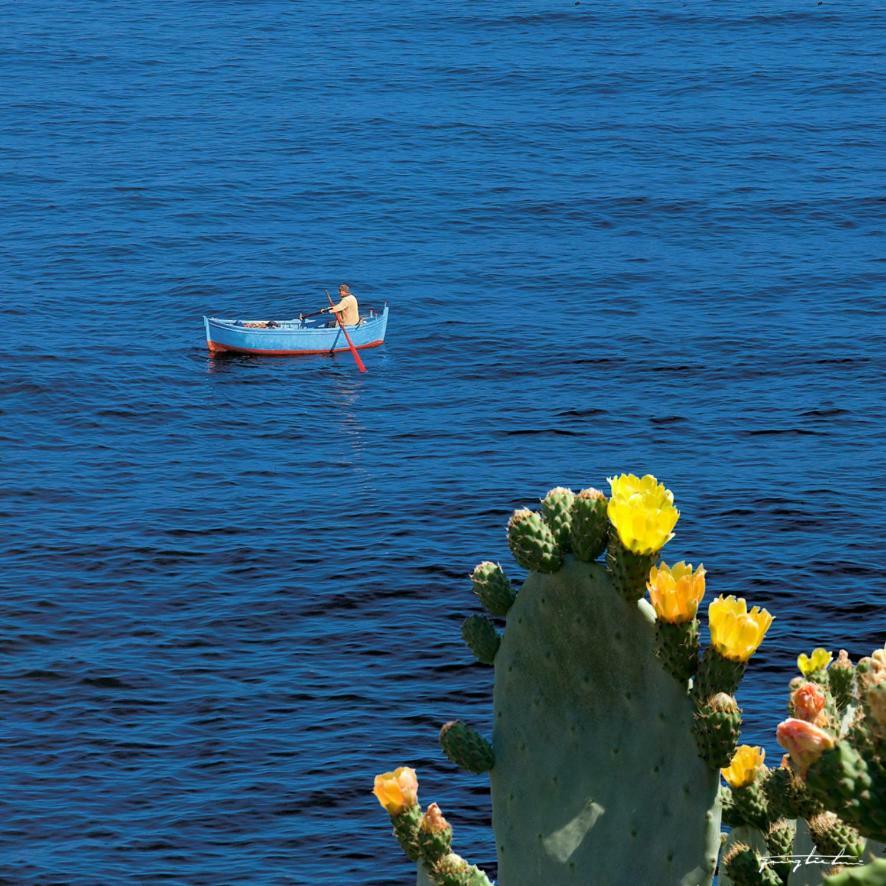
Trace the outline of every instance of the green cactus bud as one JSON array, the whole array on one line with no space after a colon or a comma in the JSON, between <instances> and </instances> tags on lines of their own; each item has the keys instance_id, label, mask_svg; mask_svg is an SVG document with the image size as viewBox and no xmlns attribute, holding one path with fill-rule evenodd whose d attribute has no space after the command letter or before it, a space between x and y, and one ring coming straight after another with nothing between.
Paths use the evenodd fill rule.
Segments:
<instances>
[{"instance_id":1,"label":"green cactus bud","mask_svg":"<svg viewBox=\"0 0 886 886\"><path fill-rule=\"evenodd\" d=\"M473 590L487 610L494 616L505 616L513 603L515 598L515 593L511 584L499 564L485 561L477 565L470 577L473 585Z\"/></svg>"},{"instance_id":2,"label":"green cactus bud","mask_svg":"<svg viewBox=\"0 0 886 886\"><path fill-rule=\"evenodd\" d=\"M454 853L450 853L439 860L429 871L432 882L437 886L492 886L486 875L478 867L471 865L462 858Z\"/></svg>"},{"instance_id":3,"label":"green cactus bud","mask_svg":"<svg viewBox=\"0 0 886 886\"><path fill-rule=\"evenodd\" d=\"M717 770L728 766L736 747L741 727L741 711L733 697L721 692L711 697L703 705L696 704L693 728L699 755L712 770Z\"/></svg>"},{"instance_id":4,"label":"green cactus bud","mask_svg":"<svg viewBox=\"0 0 886 886\"><path fill-rule=\"evenodd\" d=\"M762 864L760 855L746 844L738 842L733 845L723 857L721 866L735 886L781 886L781 880L777 873L770 867Z\"/></svg>"},{"instance_id":5,"label":"green cactus bud","mask_svg":"<svg viewBox=\"0 0 886 886\"><path fill-rule=\"evenodd\" d=\"M766 830L766 847L769 851L769 856L790 855L794 847L794 839L797 835L797 823L787 818L780 818L771 823ZM781 868L777 865L773 866L783 881L787 881L787 876L791 868L791 864L788 860L786 867Z\"/></svg>"},{"instance_id":6,"label":"green cactus bud","mask_svg":"<svg viewBox=\"0 0 886 886\"><path fill-rule=\"evenodd\" d=\"M886 859L875 859L872 863L859 867L852 867L844 869L833 875L826 877L824 881L827 886L882 886L886 881Z\"/></svg>"},{"instance_id":7,"label":"green cactus bud","mask_svg":"<svg viewBox=\"0 0 886 886\"><path fill-rule=\"evenodd\" d=\"M861 837L858 831L839 819L833 812L823 812L808 821L809 829L815 845L821 854L827 856L846 856L848 861L857 861L861 859L865 844L865 840Z\"/></svg>"},{"instance_id":8,"label":"green cactus bud","mask_svg":"<svg viewBox=\"0 0 886 886\"><path fill-rule=\"evenodd\" d=\"M735 661L724 657L711 646L705 652L698 669L698 676L696 684L696 692L703 698L719 692L735 694L747 667L747 662Z\"/></svg>"},{"instance_id":9,"label":"green cactus bud","mask_svg":"<svg viewBox=\"0 0 886 886\"><path fill-rule=\"evenodd\" d=\"M591 562L597 559L606 548L609 534L609 524L607 514L607 500L603 493L590 487L579 492L573 501L571 519L571 547L577 558L585 562Z\"/></svg>"},{"instance_id":10,"label":"green cactus bud","mask_svg":"<svg viewBox=\"0 0 886 886\"><path fill-rule=\"evenodd\" d=\"M763 779L759 779L749 785L733 788L733 799L735 814L741 819L742 823L750 825L765 833L769 826L771 819L768 803L763 787Z\"/></svg>"},{"instance_id":11,"label":"green cactus bud","mask_svg":"<svg viewBox=\"0 0 886 886\"><path fill-rule=\"evenodd\" d=\"M722 823L731 828L735 828L744 825L743 821L739 816L735 809L732 790L728 785L719 785L719 797L722 813L721 817Z\"/></svg>"},{"instance_id":12,"label":"green cactus bud","mask_svg":"<svg viewBox=\"0 0 886 886\"><path fill-rule=\"evenodd\" d=\"M681 684L686 684L695 673L698 666L699 632L699 624L697 619L687 622L673 624L659 619L656 623L656 653L667 671Z\"/></svg>"},{"instance_id":13,"label":"green cactus bud","mask_svg":"<svg viewBox=\"0 0 886 886\"><path fill-rule=\"evenodd\" d=\"M824 810L821 802L811 795L804 781L797 776L790 768L784 766L770 771L763 784L772 818L807 819Z\"/></svg>"},{"instance_id":14,"label":"green cactus bud","mask_svg":"<svg viewBox=\"0 0 886 886\"><path fill-rule=\"evenodd\" d=\"M552 533L540 514L525 509L514 511L508 525L508 543L511 551L518 563L528 570L540 573L556 573L563 565L563 554Z\"/></svg>"},{"instance_id":15,"label":"green cactus bud","mask_svg":"<svg viewBox=\"0 0 886 886\"><path fill-rule=\"evenodd\" d=\"M829 678L830 688L840 715L844 715L854 698L854 684L855 672L846 650L840 650L838 657L829 668Z\"/></svg>"},{"instance_id":16,"label":"green cactus bud","mask_svg":"<svg viewBox=\"0 0 886 886\"><path fill-rule=\"evenodd\" d=\"M606 564L614 586L627 602L636 602L646 594L646 585L650 569L658 562L659 552L638 554L625 547L618 538L617 532L611 530L608 542Z\"/></svg>"},{"instance_id":17,"label":"green cactus bud","mask_svg":"<svg viewBox=\"0 0 886 886\"><path fill-rule=\"evenodd\" d=\"M461 721L450 721L441 728L439 738L442 749L448 758L459 767L469 772L478 773L489 771L494 766L494 752L491 744L472 728Z\"/></svg>"},{"instance_id":18,"label":"green cactus bud","mask_svg":"<svg viewBox=\"0 0 886 886\"><path fill-rule=\"evenodd\" d=\"M576 497L572 490L562 487L556 487L548 492L541 502L543 518L550 529L558 545L563 552L569 551L571 546L571 514L573 503Z\"/></svg>"},{"instance_id":19,"label":"green cactus bud","mask_svg":"<svg viewBox=\"0 0 886 886\"><path fill-rule=\"evenodd\" d=\"M420 857L420 851L418 841L418 831L422 816L420 805L416 804L391 817L393 832L408 858L413 861L417 861Z\"/></svg>"},{"instance_id":20,"label":"green cactus bud","mask_svg":"<svg viewBox=\"0 0 886 886\"><path fill-rule=\"evenodd\" d=\"M418 844L422 857L427 865L432 865L451 852L452 836L452 828L442 815L437 803L430 804L421 821L418 833Z\"/></svg>"},{"instance_id":21,"label":"green cactus bud","mask_svg":"<svg viewBox=\"0 0 886 886\"><path fill-rule=\"evenodd\" d=\"M866 761L857 750L844 740L837 743L835 747L825 751L810 767L806 779L809 791L829 809L838 813L845 821L858 829L862 835L882 842L886 841L886 785L881 777L873 778Z\"/></svg>"},{"instance_id":22,"label":"green cactus bud","mask_svg":"<svg viewBox=\"0 0 886 886\"><path fill-rule=\"evenodd\" d=\"M475 615L467 618L462 625L462 637L479 662L489 665L493 665L496 652L500 644L500 637L492 621L487 616Z\"/></svg>"}]
</instances>

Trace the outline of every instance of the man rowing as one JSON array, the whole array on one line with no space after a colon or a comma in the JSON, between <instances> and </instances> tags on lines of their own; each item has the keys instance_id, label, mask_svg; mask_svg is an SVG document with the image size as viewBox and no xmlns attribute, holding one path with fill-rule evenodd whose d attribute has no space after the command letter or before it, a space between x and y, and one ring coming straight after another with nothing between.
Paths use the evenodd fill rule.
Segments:
<instances>
[{"instance_id":1,"label":"man rowing","mask_svg":"<svg viewBox=\"0 0 886 886\"><path fill-rule=\"evenodd\" d=\"M351 326L359 323L359 311L357 299L351 292L347 284L342 283L339 287L339 295L340 301L336 304L322 310L325 313L334 312L337 316L345 326ZM334 321L331 325L338 325Z\"/></svg>"}]
</instances>

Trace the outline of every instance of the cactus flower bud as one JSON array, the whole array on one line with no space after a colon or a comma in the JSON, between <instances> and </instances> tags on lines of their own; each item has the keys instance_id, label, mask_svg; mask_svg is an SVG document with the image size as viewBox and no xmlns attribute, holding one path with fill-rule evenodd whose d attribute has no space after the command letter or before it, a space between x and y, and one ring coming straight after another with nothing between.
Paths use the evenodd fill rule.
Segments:
<instances>
[{"instance_id":1,"label":"cactus flower bud","mask_svg":"<svg viewBox=\"0 0 886 886\"><path fill-rule=\"evenodd\" d=\"M810 682L806 682L794 690L790 698L790 711L794 717L812 723L818 723L819 719L823 712L826 702L826 697L820 686Z\"/></svg>"},{"instance_id":2,"label":"cactus flower bud","mask_svg":"<svg viewBox=\"0 0 886 886\"><path fill-rule=\"evenodd\" d=\"M825 751L835 747L835 740L829 733L819 727L800 719L791 718L782 722L777 728L776 738L779 744L789 752L792 761L797 768L803 778L810 767Z\"/></svg>"},{"instance_id":3,"label":"cactus flower bud","mask_svg":"<svg viewBox=\"0 0 886 886\"><path fill-rule=\"evenodd\" d=\"M733 789L745 787L754 783L758 774L764 768L765 752L761 747L754 747L743 744L736 749L728 768L721 769L721 774Z\"/></svg>"},{"instance_id":4,"label":"cactus flower bud","mask_svg":"<svg viewBox=\"0 0 886 886\"><path fill-rule=\"evenodd\" d=\"M392 817L417 804L418 782L415 770L408 767L401 767L392 771L375 776L373 793L383 807Z\"/></svg>"},{"instance_id":5,"label":"cactus flower bud","mask_svg":"<svg viewBox=\"0 0 886 886\"><path fill-rule=\"evenodd\" d=\"M805 677L809 677L816 672L825 671L833 659L832 653L822 647L818 647L813 650L810 656L803 654L799 655L797 661L798 668Z\"/></svg>"},{"instance_id":6,"label":"cactus flower bud","mask_svg":"<svg viewBox=\"0 0 886 886\"><path fill-rule=\"evenodd\" d=\"M421 825L421 829L430 833L437 832L442 832L451 827L443 816L438 803L431 803L425 813L422 820Z\"/></svg>"},{"instance_id":7,"label":"cactus flower bud","mask_svg":"<svg viewBox=\"0 0 886 886\"><path fill-rule=\"evenodd\" d=\"M709 605L709 624L712 646L721 656L732 661L747 662L758 648L772 623L773 618L768 611L755 606L749 612L745 600L731 595L725 598L721 595Z\"/></svg>"},{"instance_id":8,"label":"cactus flower bud","mask_svg":"<svg viewBox=\"0 0 886 886\"><path fill-rule=\"evenodd\" d=\"M609 520L616 530L620 541L625 548L636 554L649 554L660 550L673 536L673 529L679 517L679 511L673 506L673 493L651 475L640 478L632 474L609 478L612 495L606 508Z\"/></svg>"},{"instance_id":9,"label":"cactus flower bud","mask_svg":"<svg viewBox=\"0 0 886 886\"><path fill-rule=\"evenodd\" d=\"M695 618L698 606L705 592L705 568L700 564L694 573L691 564L681 561L670 567L664 562L651 568L647 582L651 602L659 619L671 623L685 623Z\"/></svg>"}]
</instances>

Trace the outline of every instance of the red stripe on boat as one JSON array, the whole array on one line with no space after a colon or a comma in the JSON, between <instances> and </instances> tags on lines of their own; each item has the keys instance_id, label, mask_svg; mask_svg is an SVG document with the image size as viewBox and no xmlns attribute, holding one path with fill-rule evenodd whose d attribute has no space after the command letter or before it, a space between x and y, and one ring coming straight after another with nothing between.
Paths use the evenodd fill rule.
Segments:
<instances>
[{"instance_id":1,"label":"red stripe on boat","mask_svg":"<svg viewBox=\"0 0 886 886\"><path fill-rule=\"evenodd\" d=\"M270 356L317 355L350 351L347 346L330 349L291 350L285 349L260 349L226 345L207 340L208 349L212 353L231 352ZM354 345L359 350L367 349L380 346L385 342L382 338L366 344Z\"/></svg>"}]
</instances>

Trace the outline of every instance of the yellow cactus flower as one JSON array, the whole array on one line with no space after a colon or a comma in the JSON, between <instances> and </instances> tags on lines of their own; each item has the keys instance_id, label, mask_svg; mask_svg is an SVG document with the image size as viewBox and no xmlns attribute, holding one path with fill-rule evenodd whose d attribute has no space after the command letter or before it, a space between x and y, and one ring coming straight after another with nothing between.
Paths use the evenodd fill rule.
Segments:
<instances>
[{"instance_id":1,"label":"yellow cactus flower","mask_svg":"<svg viewBox=\"0 0 886 886\"><path fill-rule=\"evenodd\" d=\"M720 596L709 605L709 623L712 647L723 657L733 661L746 662L757 651L774 618L767 610L755 606L749 612L745 600L731 595L727 597Z\"/></svg>"},{"instance_id":2,"label":"yellow cactus flower","mask_svg":"<svg viewBox=\"0 0 886 886\"><path fill-rule=\"evenodd\" d=\"M373 793L379 801L383 808L392 816L396 816L417 803L418 782L415 770L408 767L401 767L392 771L375 776Z\"/></svg>"},{"instance_id":3,"label":"yellow cactus flower","mask_svg":"<svg viewBox=\"0 0 886 886\"><path fill-rule=\"evenodd\" d=\"M651 602L659 619L671 623L684 623L690 621L695 617L698 606L705 592L705 568L700 564L694 573L691 565L681 561L670 567L664 561L658 566L652 566L647 583Z\"/></svg>"},{"instance_id":4,"label":"yellow cactus flower","mask_svg":"<svg viewBox=\"0 0 886 886\"><path fill-rule=\"evenodd\" d=\"M813 650L810 656L803 654L799 655L797 660L798 668L803 675L808 678L815 672L825 670L830 664L833 658L833 654L821 646Z\"/></svg>"},{"instance_id":5,"label":"yellow cactus flower","mask_svg":"<svg viewBox=\"0 0 886 886\"><path fill-rule=\"evenodd\" d=\"M721 769L721 774L733 789L748 786L756 780L758 774L763 767L765 758L765 752L762 747L742 745L736 749L728 768Z\"/></svg>"},{"instance_id":6,"label":"yellow cactus flower","mask_svg":"<svg viewBox=\"0 0 886 886\"><path fill-rule=\"evenodd\" d=\"M679 517L679 511L673 506L673 493L651 475L639 478L632 474L622 475L609 479L612 494L607 507L608 518L616 529L620 540L624 547L637 554L649 554L659 550L673 537L673 529Z\"/></svg>"}]
</instances>

